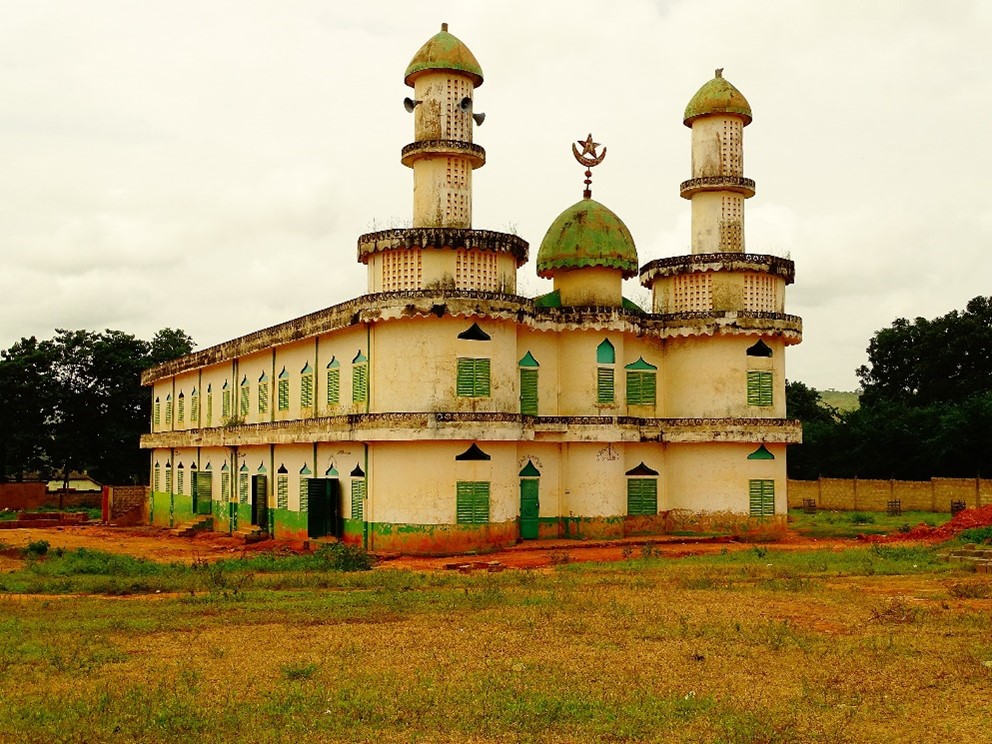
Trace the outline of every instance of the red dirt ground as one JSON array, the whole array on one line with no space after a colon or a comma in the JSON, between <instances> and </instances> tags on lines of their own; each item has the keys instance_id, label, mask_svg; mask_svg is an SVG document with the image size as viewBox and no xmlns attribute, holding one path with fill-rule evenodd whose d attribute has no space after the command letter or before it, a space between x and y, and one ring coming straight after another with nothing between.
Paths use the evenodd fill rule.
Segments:
<instances>
[{"instance_id":1,"label":"red dirt ground","mask_svg":"<svg viewBox=\"0 0 992 744\"><path fill-rule=\"evenodd\" d=\"M484 569L494 562L504 568L543 568L567 562L616 561L643 555L645 551L671 558L752 548L752 543L729 538L666 536L649 538L644 537L605 541L561 540L528 541L504 550L482 555L453 557L383 556L382 567L416 570L443 570L466 564L473 569ZM247 545L223 533L203 533L187 538L172 536L168 530L152 527L110 527L98 524L6 529L0 532L0 545L19 549L32 541L45 540L53 547L95 549L144 557L158 562L212 560L267 551L286 553L302 552L306 546L269 540ZM843 549L867 542L915 542L932 543L947 540L965 529L992 525L992 504L981 508L965 510L940 527L929 527L922 524L905 533L863 536L857 539L811 538L789 530L764 546L771 550ZM9 570L15 561L16 551L0 552L0 570Z\"/></svg>"},{"instance_id":2,"label":"red dirt ground","mask_svg":"<svg viewBox=\"0 0 992 744\"><path fill-rule=\"evenodd\" d=\"M111 527L95 524L75 526L9 529L0 533L0 543L18 549L33 541L46 540L52 547L83 548L140 556L159 562L213 560L267 551L291 553L303 551L303 546L274 541L264 541L247 545L223 533L203 533L187 538L172 536L167 530L150 527ZM383 556L382 567L416 570L443 570L454 564L472 564L474 568L481 568L483 563L497 562L504 568L542 568L566 562L618 561L630 556L640 557L646 549L659 555L672 558L731 550L751 549L752 544L727 538L664 537L643 537L609 541L555 540L528 541L505 550L476 556L443 557ZM771 550L842 549L858 544L854 539L818 539L787 532L779 540L763 545Z\"/></svg>"}]
</instances>

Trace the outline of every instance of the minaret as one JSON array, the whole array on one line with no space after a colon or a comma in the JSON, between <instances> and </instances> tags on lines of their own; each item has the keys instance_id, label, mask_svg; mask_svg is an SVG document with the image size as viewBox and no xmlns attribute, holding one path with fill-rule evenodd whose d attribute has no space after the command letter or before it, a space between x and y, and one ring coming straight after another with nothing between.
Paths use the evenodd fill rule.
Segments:
<instances>
[{"instance_id":1,"label":"minaret","mask_svg":"<svg viewBox=\"0 0 992 744\"><path fill-rule=\"evenodd\" d=\"M448 31L446 25L419 50L406 70L405 83L414 88L414 97L405 101L408 110L413 108L415 141L402 149L402 163L414 170L413 227L472 227L472 171L485 164L485 150L473 142L473 126L477 120L480 125L485 115L473 113L474 90L483 84L482 70L471 51Z\"/></svg>"},{"instance_id":2,"label":"minaret","mask_svg":"<svg viewBox=\"0 0 992 744\"><path fill-rule=\"evenodd\" d=\"M684 124L692 129L692 178L681 184L681 196L692 201L691 253L745 253L744 226L744 200L755 195L755 182L743 176L743 128L752 121L751 109L743 95L722 76L722 69L716 69L714 78L701 87L689 102L684 115Z\"/></svg>"},{"instance_id":3,"label":"minaret","mask_svg":"<svg viewBox=\"0 0 992 744\"><path fill-rule=\"evenodd\" d=\"M414 115L414 141L402 148L401 163L413 169L414 179L412 228L386 229L361 236L358 241L358 260L368 265L368 289L369 293L444 290L480 291L513 294L516 290L516 269L527 260L528 244L516 236L472 228L472 173L487 162L484 149L473 143L473 128L483 123L485 115L474 111L474 92L483 82L483 72L473 53L442 24L441 31L426 42L417 52L405 71L404 82L413 88L413 98L405 98L403 107Z\"/></svg>"}]
</instances>

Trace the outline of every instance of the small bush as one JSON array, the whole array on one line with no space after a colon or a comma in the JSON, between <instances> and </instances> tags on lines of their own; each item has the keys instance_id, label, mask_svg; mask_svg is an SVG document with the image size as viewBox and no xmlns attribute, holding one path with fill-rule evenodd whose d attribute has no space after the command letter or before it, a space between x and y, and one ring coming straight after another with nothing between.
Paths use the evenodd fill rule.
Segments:
<instances>
[{"instance_id":1,"label":"small bush","mask_svg":"<svg viewBox=\"0 0 992 744\"><path fill-rule=\"evenodd\" d=\"M958 540L967 543L992 543L992 525L985 527L978 527L965 530L958 534Z\"/></svg>"},{"instance_id":2,"label":"small bush","mask_svg":"<svg viewBox=\"0 0 992 744\"><path fill-rule=\"evenodd\" d=\"M858 525L873 524L876 522L874 515L858 512L853 512L848 518L851 523Z\"/></svg>"},{"instance_id":3,"label":"small bush","mask_svg":"<svg viewBox=\"0 0 992 744\"><path fill-rule=\"evenodd\" d=\"M281 667L281 673L284 678L291 681L309 680L314 677L319 668L317 664L310 662L307 663L297 662L286 664Z\"/></svg>"},{"instance_id":4,"label":"small bush","mask_svg":"<svg viewBox=\"0 0 992 744\"><path fill-rule=\"evenodd\" d=\"M347 572L364 571L372 569L375 563L375 558L360 546L354 546L341 543L336 543L323 546L315 553L315 557L321 559L326 565L327 570Z\"/></svg>"},{"instance_id":5,"label":"small bush","mask_svg":"<svg viewBox=\"0 0 992 744\"><path fill-rule=\"evenodd\" d=\"M49 552L50 544L47 540L30 541L24 549L24 555L28 557L40 557L45 555Z\"/></svg>"}]
</instances>

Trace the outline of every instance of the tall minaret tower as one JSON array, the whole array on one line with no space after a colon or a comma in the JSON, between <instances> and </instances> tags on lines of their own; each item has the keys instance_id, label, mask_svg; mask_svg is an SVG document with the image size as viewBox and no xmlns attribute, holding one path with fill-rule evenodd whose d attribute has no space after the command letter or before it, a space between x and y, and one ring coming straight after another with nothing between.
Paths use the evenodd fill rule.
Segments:
<instances>
[{"instance_id":1,"label":"tall minaret tower","mask_svg":"<svg viewBox=\"0 0 992 744\"><path fill-rule=\"evenodd\" d=\"M413 97L404 99L404 107L414 115L414 141L402 148L401 162L414 171L412 227L370 233L359 238L359 260L368 265L369 293L380 292L443 289L515 293L516 269L527 260L527 243L515 236L472 228L472 172L486 163L485 149L473 143L473 128L483 123L485 115L474 110L474 91L483 84L483 72L474 55L463 42L448 32L447 23L417 51L405 72L404 82L413 89Z\"/></svg>"},{"instance_id":2,"label":"tall minaret tower","mask_svg":"<svg viewBox=\"0 0 992 744\"><path fill-rule=\"evenodd\" d=\"M751 109L746 99L722 74L722 69L716 69L714 78L701 87L686 106L683 123L692 129L692 178L681 184L681 196L692 201L691 253L703 253L744 252L744 200L755 195L755 182L743 176L743 130L752 120Z\"/></svg>"}]
</instances>

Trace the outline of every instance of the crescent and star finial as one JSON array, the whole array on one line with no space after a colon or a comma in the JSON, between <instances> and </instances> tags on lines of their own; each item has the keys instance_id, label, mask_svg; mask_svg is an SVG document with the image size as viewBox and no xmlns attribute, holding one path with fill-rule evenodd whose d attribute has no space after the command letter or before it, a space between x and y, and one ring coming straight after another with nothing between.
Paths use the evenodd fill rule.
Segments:
<instances>
[{"instance_id":1,"label":"crescent and star finial","mask_svg":"<svg viewBox=\"0 0 992 744\"><path fill-rule=\"evenodd\" d=\"M605 158L608 149L604 146L598 155L596 151L601 145L593 140L591 132L584 141L579 140L572 144L572 149L573 155L580 164L586 167L584 183L586 187L583 193L584 198L591 199L591 178L592 174L590 169L600 164ZM580 145L582 148L581 153L576 145Z\"/></svg>"}]
</instances>

